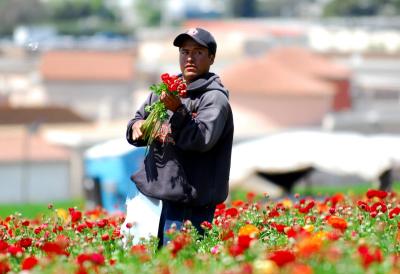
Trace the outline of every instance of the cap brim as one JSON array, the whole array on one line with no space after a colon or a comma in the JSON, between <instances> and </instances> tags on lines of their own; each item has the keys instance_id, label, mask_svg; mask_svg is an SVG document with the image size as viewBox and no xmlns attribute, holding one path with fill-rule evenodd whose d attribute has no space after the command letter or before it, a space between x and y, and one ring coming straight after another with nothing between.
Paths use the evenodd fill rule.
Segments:
<instances>
[{"instance_id":1,"label":"cap brim","mask_svg":"<svg viewBox=\"0 0 400 274\"><path fill-rule=\"evenodd\" d=\"M181 47L182 44L184 40L188 38L192 39L199 44L207 48L208 48L207 44L197 39L197 38L186 33L182 33L175 38L173 42L173 45L177 47Z\"/></svg>"}]
</instances>

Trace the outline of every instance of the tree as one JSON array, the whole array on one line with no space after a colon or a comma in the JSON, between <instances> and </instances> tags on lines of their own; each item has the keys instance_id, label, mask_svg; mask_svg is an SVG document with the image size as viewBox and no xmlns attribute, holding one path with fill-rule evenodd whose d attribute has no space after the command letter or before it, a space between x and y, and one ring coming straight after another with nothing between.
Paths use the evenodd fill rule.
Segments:
<instances>
[{"instance_id":1,"label":"tree","mask_svg":"<svg viewBox=\"0 0 400 274\"><path fill-rule=\"evenodd\" d=\"M43 22L47 15L46 9L42 2L38 0L0 0L0 35L11 35L15 27L19 25L26 24L31 24Z\"/></svg>"},{"instance_id":2,"label":"tree","mask_svg":"<svg viewBox=\"0 0 400 274\"><path fill-rule=\"evenodd\" d=\"M257 5L256 0L233 0L232 2L233 16L238 17L254 17L257 15L256 10Z\"/></svg>"},{"instance_id":3,"label":"tree","mask_svg":"<svg viewBox=\"0 0 400 274\"><path fill-rule=\"evenodd\" d=\"M136 0L135 8L137 12L136 14L137 16L138 14L141 19L143 25L150 26L159 26L161 22L161 8L162 4L160 0Z\"/></svg>"},{"instance_id":4,"label":"tree","mask_svg":"<svg viewBox=\"0 0 400 274\"><path fill-rule=\"evenodd\" d=\"M389 9L392 15L400 15L400 0L333 0L327 4L324 9L324 15L327 16L372 16L385 14Z\"/></svg>"}]
</instances>

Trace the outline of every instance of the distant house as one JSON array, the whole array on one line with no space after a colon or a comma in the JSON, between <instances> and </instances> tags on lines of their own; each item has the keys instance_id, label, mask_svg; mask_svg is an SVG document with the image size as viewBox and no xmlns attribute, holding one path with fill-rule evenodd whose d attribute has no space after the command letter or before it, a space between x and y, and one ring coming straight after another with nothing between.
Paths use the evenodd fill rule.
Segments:
<instances>
[{"instance_id":1,"label":"distant house","mask_svg":"<svg viewBox=\"0 0 400 274\"><path fill-rule=\"evenodd\" d=\"M88 122L88 120L82 117L76 113L69 109L65 107L51 106L37 107L20 107L0 106L0 125L15 125L46 124L78 123Z\"/></svg>"},{"instance_id":2,"label":"distant house","mask_svg":"<svg viewBox=\"0 0 400 274\"><path fill-rule=\"evenodd\" d=\"M87 121L69 109L58 107L16 107L2 106L0 110L0 183L1 187L0 202L27 202L50 201L73 198L81 195L81 176L77 180L76 168L79 164L78 155L68 148L49 142L43 133L45 128L51 126L58 126L74 124L86 124Z\"/></svg>"},{"instance_id":3,"label":"distant house","mask_svg":"<svg viewBox=\"0 0 400 274\"><path fill-rule=\"evenodd\" d=\"M334 88L329 84L323 81L301 73L294 72L278 61L268 58L246 58L223 70L221 74L223 82L230 92L232 104L245 108L265 120L276 128L300 127L309 126L319 126L323 118L332 108L332 102L334 94ZM246 133L245 130L235 127L236 137ZM241 114L235 113L234 117ZM258 127L263 127L260 123Z\"/></svg>"},{"instance_id":4,"label":"distant house","mask_svg":"<svg viewBox=\"0 0 400 274\"><path fill-rule=\"evenodd\" d=\"M69 199L74 196L71 181L71 154L68 150L61 147L49 144L41 135L30 132L28 128L17 126L2 126L0 129L0 184L1 188L0 197L0 202L47 202L56 200Z\"/></svg>"},{"instance_id":5,"label":"distant house","mask_svg":"<svg viewBox=\"0 0 400 274\"><path fill-rule=\"evenodd\" d=\"M324 128L332 130L353 130L364 133L400 133L400 57L396 54L356 54L352 56L340 55L335 58L346 58L345 60L352 69L353 73L352 89L353 95L353 108L349 111L338 113L331 113L324 121Z\"/></svg>"},{"instance_id":6,"label":"distant house","mask_svg":"<svg viewBox=\"0 0 400 274\"><path fill-rule=\"evenodd\" d=\"M29 105L31 106L36 105L45 105L46 99L38 77L37 68L37 56L34 54L30 54L23 50L22 49L9 46L1 46L0 53L0 105L10 105L14 106Z\"/></svg>"},{"instance_id":7,"label":"distant house","mask_svg":"<svg viewBox=\"0 0 400 274\"><path fill-rule=\"evenodd\" d=\"M135 57L133 52L129 51L120 51L116 52L112 51L88 50L53 50L44 53L41 60L40 67L40 72L46 92L48 98L49 104L55 104L69 107L85 117L94 120L103 120L126 117L133 112L130 109L130 98L135 86Z\"/></svg>"},{"instance_id":8,"label":"distant house","mask_svg":"<svg viewBox=\"0 0 400 274\"><path fill-rule=\"evenodd\" d=\"M267 58L276 60L295 72L307 75L329 83L334 87L334 96L332 104L332 111L341 111L350 109L352 105L350 88L351 76L350 69L342 65L336 63L324 56L304 47L292 46L286 46L282 47L275 47L268 51L265 57Z\"/></svg>"}]
</instances>

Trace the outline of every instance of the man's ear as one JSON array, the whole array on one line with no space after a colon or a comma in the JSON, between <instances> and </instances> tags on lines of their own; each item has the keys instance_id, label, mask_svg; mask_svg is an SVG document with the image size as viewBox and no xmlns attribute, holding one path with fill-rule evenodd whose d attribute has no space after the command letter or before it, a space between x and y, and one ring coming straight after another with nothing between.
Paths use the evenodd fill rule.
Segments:
<instances>
[{"instance_id":1,"label":"man's ear","mask_svg":"<svg viewBox=\"0 0 400 274\"><path fill-rule=\"evenodd\" d=\"M209 56L210 60L210 64L211 66L214 62L215 56L214 54L210 54Z\"/></svg>"}]
</instances>

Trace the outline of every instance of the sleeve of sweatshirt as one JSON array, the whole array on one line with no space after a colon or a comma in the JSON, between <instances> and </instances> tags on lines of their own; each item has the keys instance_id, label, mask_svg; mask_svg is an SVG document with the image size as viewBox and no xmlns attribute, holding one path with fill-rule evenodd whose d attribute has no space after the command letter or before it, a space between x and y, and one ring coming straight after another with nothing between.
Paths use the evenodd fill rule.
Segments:
<instances>
[{"instance_id":1,"label":"sleeve of sweatshirt","mask_svg":"<svg viewBox=\"0 0 400 274\"><path fill-rule=\"evenodd\" d=\"M127 127L126 134L126 138L129 144L139 147L140 146L146 146L147 144L146 142L140 139L138 140L133 140L132 137L132 127L134 123L140 120L145 120L148 114L145 111L145 107L153 102L154 98L153 93L151 93L146 100L136 112L134 118L129 121Z\"/></svg>"},{"instance_id":2,"label":"sleeve of sweatshirt","mask_svg":"<svg viewBox=\"0 0 400 274\"><path fill-rule=\"evenodd\" d=\"M204 152L210 150L218 141L224 129L230 107L229 106L228 98L221 92L217 90L206 92L201 100L196 117L192 118L191 112L183 105L173 114L170 120L172 135L177 146L183 150L188 150Z\"/></svg>"}]
</instances>

